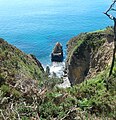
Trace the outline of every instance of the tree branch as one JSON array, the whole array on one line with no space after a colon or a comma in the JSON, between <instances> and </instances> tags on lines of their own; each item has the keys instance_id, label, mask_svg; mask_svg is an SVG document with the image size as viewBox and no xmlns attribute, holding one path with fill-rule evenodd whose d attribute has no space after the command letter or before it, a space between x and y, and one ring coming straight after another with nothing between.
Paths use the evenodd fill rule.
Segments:
<instances>
[{"instance_id":1,"label":"tree branch","mask_svg":"<svg viewBox=\"0 0 116 120\"><path fill-rule=\"evenodd\" d=\"M105 13L103 14L107 15L112 21L114 18L111 14Z\"/></svg>"},{"instance_id":2,"label":"tree branch","mask_svg":"<svg viewBox=\"0 0 116 120\"><path fill-rule=\"evenodd\" d=\"M112 8L111 10L116 11L116 9Z\"/></svg>"},{"instance_id":3,"label":"tree branch","mask_svg":"<svg viewBox=\"0 0 116 120\"><path fill-rule=\"evenodd\" d=\"M116 0L114 0L112 4L110 6L106 11L106 12L103 13L108 16L111 20L114 20L116 18L114 17L110 14L108 12L115 9L111 8L115 5L116 1Z\"/></svg>"},{"instance_id":4,"label":"tree branch","mask_svg":"<svg viewBox=\"0 0 116 120\"><path fill-rule=\"evenodd\" d=\"M112 4L110 6L106 11L105 13L108 13L112 8L116 2L116 0L114 0Z\"/></svg>"},{"instance_id":5,"label":"tree branch","mask_svg":"<svg viewBox=\"0 0 116 120\"><path fill-rule=\"evenodd\" d=\"M115 60L116 46L116 17L110 14L109 15L109 11L113 10L114 11L116 10L112 7L115 5L116 1L116 0L114 0L112 4L110 6L106 11L106 12L103 13L108 16L110 19L114 21L114 44L113 53L111 66L109 74L109 78L112 74L112 73L114 65ZM108 87L107 88L108 90Z\"/></svg>"}]
</instances>

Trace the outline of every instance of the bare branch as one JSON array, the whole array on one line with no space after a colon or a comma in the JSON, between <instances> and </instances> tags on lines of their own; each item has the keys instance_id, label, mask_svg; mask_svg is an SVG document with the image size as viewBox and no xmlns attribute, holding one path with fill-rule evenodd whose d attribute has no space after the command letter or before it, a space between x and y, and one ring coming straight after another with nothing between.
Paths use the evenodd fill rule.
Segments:
<instances>
[{"instance_id":1,"label":"bare branch","mask_svg":"<svg viewBox=\"0 0 116 120\"><path fill-rule=\"evenodd\" d=\"M115 11L116 11L113 7L115 5L116 1L116 0L113 0L113 2L110 6L106 11L104 14L108 16L110 19L114 21L114 44L113 53L111 66L109 74L109 78L112 74L112 73L114 65L115 60L116 46L116 17L108 13L108 12L112 10ZM108 91L108 86L107 89Z\"/></svg>"},{"instance_id":2,"label":"bare branch","mask_svg":"<svg viewBox=\"0 0 116 120\"><path fill-rule=\"evenodd\" d=\"M106 15L112 20L115 18L111 15L107 13L103 13Z\"/></svg>"},{"instance_id":3,"label":"bare branch","mask_svg":"<svg viewBox=\"0 0 116 120\"><path fill-rule=\"evenodd\" d=\"M109 11L114 10L116 9L113 9L114 4L115 6L116 0L114 0L112 4L110 6L106 11L106 12L103 13L108 16L110 19L115 21L115 17L108 13Z\"/></svg>"},{"instance_id":4,"label":"bare branch","mask_svg":"<svg viewBox=\"0 0 116 120\"><path fill-rule=\"evenodd\" d=\"M112 8L111 10L116 11L116 9Z\"/></svg>"},{"instance_id":5,"label":"bare branch","mask_svg":"<svg viewBox=\"0 0 116 120\"><path fill-rule=\"evenodd\" d=\"M116 0L114 0L112 4L110 6L106 11L105 13L107 14L112 8L116 2Z\"/></svg>"}]
</instances>

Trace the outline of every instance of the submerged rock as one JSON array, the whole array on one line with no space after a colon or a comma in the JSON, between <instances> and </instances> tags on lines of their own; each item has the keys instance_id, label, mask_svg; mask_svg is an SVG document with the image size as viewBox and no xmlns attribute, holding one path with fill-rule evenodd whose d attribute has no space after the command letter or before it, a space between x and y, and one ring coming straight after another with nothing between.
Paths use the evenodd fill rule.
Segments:
<instances>
[{"instance_id":1,"label":"submerged rock","mask_svg":"<svg viewBox=\"0 0 116 120\"><path fill-rule=\"evenodd\" d=\"M52 61L58 62L62 62L63 60L63 52L62 45L58 42L57 42L51 54L51 61L54 62Z\"/></svg>"}]
</instances>

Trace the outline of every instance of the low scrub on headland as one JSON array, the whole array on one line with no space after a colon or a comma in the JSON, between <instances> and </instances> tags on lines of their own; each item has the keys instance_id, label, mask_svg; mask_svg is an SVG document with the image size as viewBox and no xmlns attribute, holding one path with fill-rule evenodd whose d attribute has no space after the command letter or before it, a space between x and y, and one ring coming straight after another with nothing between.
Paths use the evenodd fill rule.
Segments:
<instances>
[{"instance_id":1,"label":"low scrub on headland","mask_svg":"<svg viewBox=\"0 0 116 120\"><path fill-rule=\"evenodd\" d=\"M115 92L116 86L116 59L115 61L115 65L113 69L113 73L109 79L108 75L110 67L109 65L105 70L100 72L95 76L87 79L80 84L75 85L69 88L60 88L56 85L63 81L62 80L54 76L50 78L47 75L43 70L41 64L39 67L33 56L27 55L11 45L10 45L2 39L0 39L0 120L115 120L116 118L116 90ZM83 42L79 41L78 46ZM73 44L77 44L76 42ZM102 31L97 31L100 32Z\"/></svg>"},{"instance_id":2,"label":"low scrub on headland","mask_svg":"<svg viewBox=\"0 0 116 120\"><path fill-rule=\"evenodd\" d=\"M0 119L7 119L15 120L19 119L24 120L36 119L45 120L75 120L92 120L96 119L101 120L111 120L115 119L116 95L115 91L116 85L116 73L115 68L116 70L116 64L113 73L114 73L111 77L107 79L107 76L108 70L101 72L100 74L93 78L89 80L87 80L80 84L66 89L60 88L53 86L52 87L54 88L49 88L49 85L41 89L37 88L29 89L30 90L24 93L23 93L15 88L13 88L8 85L2 85L0 88L0 107L1 105L0 112L1 112Z\"/></svg>"}]
</instances>

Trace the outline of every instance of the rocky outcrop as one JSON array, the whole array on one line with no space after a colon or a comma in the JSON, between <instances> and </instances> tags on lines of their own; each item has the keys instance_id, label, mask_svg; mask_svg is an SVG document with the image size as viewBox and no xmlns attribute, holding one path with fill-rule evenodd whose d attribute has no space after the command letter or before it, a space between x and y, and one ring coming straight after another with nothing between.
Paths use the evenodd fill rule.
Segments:
<instances>
[{"instance_id":1,"label":"rocky outcrop","mask_svg":"<svg viewBox=\"0 0 116 120\"><path fill-rule=\"evenodd\" d=\"M44 69L42 65L39 60L34 56L36 55L31 54L30 55L35 62L42 72L44 72Z\"/></svg>"},{"instance_id":2,"label":"rocky outcrop","mask_svg":"<svg viewBox=\"0 0 116 120\"><path fill-rule=\"evenodd\" d=\"M58 42L57 42L51 54L51 61L54 62L52 61L58 62L62 62L63 60L63 52L62 45Z\"/></svg>"},{"instance_id":3,"label":"rocky outcrop","mask_svg":"<svg viewBox=\"0 0 116 120\"><path fill-rule=\"evenodd\" d=\"M70 40L67 45L68 51L68 55L66 63L66 66L68 77L72 85L81 83L83 81L88 78L90 78L102 71L111 63L112 53L113 46L112 48L113 42L113 35L112 28L107 28L107 29L91 33L85 33L81 34L78 36Z\"/></svg>"}]
</instances>

